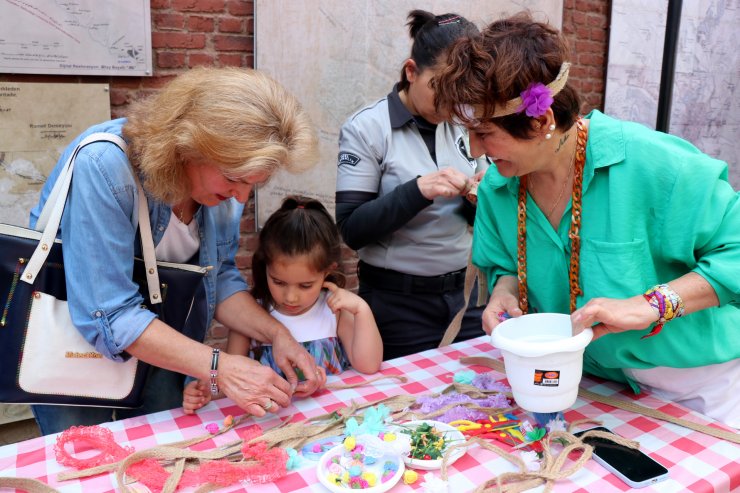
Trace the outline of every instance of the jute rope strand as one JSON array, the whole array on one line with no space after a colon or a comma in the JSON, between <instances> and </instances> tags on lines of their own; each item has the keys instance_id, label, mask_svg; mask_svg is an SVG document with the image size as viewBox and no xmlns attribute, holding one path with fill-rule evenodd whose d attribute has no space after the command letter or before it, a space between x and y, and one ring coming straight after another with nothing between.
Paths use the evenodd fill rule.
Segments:
<instances>
[{"instance_id":1,"label":"jute rope strand","mask_svg":"<svg viewBox=\"0 0 740 493\"><path fill-rule=\"evenodd\" d=\"M583 388L579 388L578 395L582 398L609 405L613 407L660 420L666 421L698 432L734 443L740 444L740 434L730 431L690 421L672 416L662 411L646 407L636 403L622 399L602 395ZM465 357L459 359L462 364L478 365L488 367L500 373L505 374L504 366L502 361L496 359L485 357Z\"/></svg>"},{"instance_id":2,"label":"jute rope strand","mask_svg":"<svg viewBox=\"0 0 740 493\"><path fill-rule=\"evenodd\" d=\"M175 467L171 474L168 478L163 486L162 493L174 493L182 477L185 467L185 460L186 459L182 458L175 461Z\"/></svg>"},{"instance_id":3,"label":"jute rope strand","mask_svg":"<svg viewBox=\"0 0 740 493\"><path fill-rule=\"evenodd\" d=\"M269 447L279 446L284 447L286 442L294 443L296 442L300 443L316 437L332 436L337 434L344 424L343 419L338 419L332 422L320 424L310 424L303 422L288 423L282 426L269 430L262 435L252 439L249 443L253 443L262 441L267 442ZM299 447L289 447L292 448L301 448Z\"/></svg>"},{"instance_id":4,"label":"jute rope strand","mask_svg":"<svg viewBox=\"0 0 740 493\"><path fill-rule=\"evenodd\" d=\"M376 382L388 379L395 380L401 383L407 383L408 379L407 377L400 375L381 375L376 377L356 383L352 384L345 384L339 383L327 384L326 388L330 390L339 390L350 389L359 387L369 385Z\"/></svg>"},{"instance_id":5,"label":"jute rope strand","mask_svg":"<svg viewBox=\"0 0 740 493\"><path fill-rule=\"evenodd\" d=\"M489 415L498 414L504 414L512 411L517 408L508 407L506 408L497 408L480 406L473 402L467 402L465 403L451 403L439 409L426 414L414 414L412 410L411 413L418 417L414 419L431 419L443 415L452 408L460 406L473 410L480 411Z\"/></svg>"},{"instance_id":6,"label":"jute rope strand","mask_svg":"<svg viewBox=\"0 0 740 493\"><path fill-rule=\"evenodd\" d=\"M215 491L216 491L222 488L220 485L212 483L207 483L202 485L195 490L195 493L209 493Z\"/></svg>"},{"instance_id":7,"label":"jute rope strand","mask_svg":"<svg viewBox=\"0 0 740 493\"><path fill-rule=\"evenodd\" d=\"M339 434L346 421L362 409L383 403L393 413L405 409L415 402L416 397L407 395L398 395L359 405L353 401L351 405L343 409L308 420L302 422L288 423L268 431L261 436L253 438L250 442L265 441L271 446L287 447L289 445L293 448L299 449L308 442L316 439ZM322 421L328 421L327 423L311 424Z\"/></svg>"},{"instance_id":8,"label":"jute rope strand","mask_svg":"<svg viewBox=\"0 0 740 493\"><path fill-rule=\"evenodd\" d=\"M0 477L0 488L12 488L27 492L28 493L60 493L56 489L42 482L35 479L26 478L4 477Z\"/></svg>"},{"instance_id":9,"label":"jute rope strand","mask_svg":"<svg viewBox=\"0 0 740 493\"><path fill-rule=\"evenodd\" d=\"M529 471L523 460L517 455L509 453L487 441L474 437L463 443L454 445L447 449L443 457L442 465L440 473L442 479L448 481L447 473L448 461L455 449L477 445L498 455L516 466L520 471L504 473L479 486L475 491L480 493L494 491L511 493L524 491L545 484L545 491L550 491L556 481L570 476L582 468L592 455L593 448L568 432L551 432L547 439L543 441L543 457L539 471ZM563 468L570 453L582 449L582 455L569 468ZM559 454L553 456L551 444L553 440L562 441L567 443ZM616 435L601 433L599 435L609 435L604 438L615 441Z\"/></svg>"},{"instance_id":10,"label":"jute rope strand","mask_svg":"<svg viewBox=\"0 0 740 493\"><path fill-rule=\"evenodd\" d=\"M522 97L518 96L501 105L496 105L494 113L490 116L486 115L484 107L477 105L475 108L475 113L478 117L497 118L519 112L523 102ZM545 86L550 89L551 96L555 96L565 87L568 77L571 64L568 62L563 62L559 71L554 80Z\"/></svg>"},{"instance_id":11,"label":"jute rope strand","mask_svg":"<svg viewBox=\"0 0 740 493\"><path fill-rule=\"evenodd\" d=\"M725 440L736 444L740 444L740 434L735 432L730 431L672 416L662 411L646 407L631 401L605 396L598 394L583 388L579 388L579 394L582 398L606 404L627 411L665 421L717 438Z\"/></svg>"},{"instance_id":12,"label":"jute rope strand","mask_svg":"<svg viewBox=\"0 0 740 493\"><path fill-rule=\"evenodd\" d=\"M72 479L76 479L93 476L99 474L116 470L125 458L119 461L90 468L77 471L70 470L59 473L57 476L57 481L64 481ZM216 434L207 433L200 436L189 439L171 443L165 445L171 447L186 448L227 432L234 428L250 415L243 415L233 421L231 425L220 429Z\"/></svg>"},{"instance_id":13,"label":"jute rope strand","mask_svg":"<svg viewBox=\"0 0 740 493\"><path fill-rule=\"evenodd\" d=\"M457 393L466 395L472 398L484 398L492 394L502 393L497 390L487 390L481 389L472 385L456 382L454 382L447 387L439 394L433 394L434 397L454 391ZM511 393L505 393L506 395L511 396Z\"/></svg>"},{"instance_id":14,"label":"jute rope strand","mask_svg":"<svg viewBox=\"0 0 740 493\"><path fill-rule=\"evenodd\" d=\"M451 344L460 331L462 321L469 304L470 296L478 274L478 269L472 264L471 260L469 260L465 275L463 292L464 296L464 302L460 310L457 312L448 326L438 347L444 347ZM477 299L480 300L480 295Z\"/></svg>"},{"instance_id":15,"label":"jute rope strand","mask_svg":"<svg viewBox=\"0 0 740 493\"><path fill-rule=\"evenodd\" d=\"M174 447L164 446L155 447L148 449L136 452L128 456L120 465L116 471L116 478L123 493L131 493L131 490L126 485L124 481L124 475L130 466L146 459L153 458L159 460L194 459L200 459L217 460L241 451L241 443L238 443L232 447L224 449L209 451L196 451ZM162 493L172 493L174 489L168 491L164 488ZM165 486L167 486L170 482L169 478ZM177 465L175 472L180 468ZM182 476L182 470L178 475ZM176 489L177 484L173 485Z\"/></svg>"},{"instance_id":16,"label":"jute rope strand","mask_svg":"<svg viewBox=\"0 0 740 493\"><path fill-rule=\"evenodd\" d=\"M543 457L539 471L530 471L519 457L504 452L491 444L480 441L481 446L496 453L519 467L519 471L504 473L478 487L474 492L479 493L496 491L508 493L521 492L545 484L544 492L551 491L556 481L570 476L582 468L587 461L591 459L593 448L589 445L584 443L570 433L564 432L551 432L543 442ZM558 455L553 455L551 449L551 440L564 440L567 444ZM570 467L563 469L565 463L570 453L582 449L582 454Z\"/></svg>"}]
</instances>

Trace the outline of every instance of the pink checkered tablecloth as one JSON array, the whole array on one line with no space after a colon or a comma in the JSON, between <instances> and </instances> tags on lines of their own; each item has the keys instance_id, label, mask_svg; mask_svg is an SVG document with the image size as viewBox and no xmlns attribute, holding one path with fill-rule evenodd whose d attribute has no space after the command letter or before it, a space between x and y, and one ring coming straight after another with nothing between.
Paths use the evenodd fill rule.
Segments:
<instances>
[{"instance_id":1,"label":"pink checkered tablecloth","mask_svg":"<svg viewBox=\"0 0 740 493\"><path fill-rule=\"evenodd\" d=\"M671 478L640 491L716 493L740 491L740 446L668 423L579 398L565 416L569 422L585 418L597 419L622 436L639 441L642 450L666 466ZM310 398L294 402L294 406L268 418L256 420L264 429L277 425L280 417L294 416L295 421L331 412L355 402L376 401L392 395L407 394L420 396L440 391L451 383L455 372L472 369L480 373L492 371L487 368L462 365L458 359L465 356L484 356L500 358L500 352L489 344L487 337L476 339L386 362L382 366L381 373L407 376L408 382L404 384L389 380L345 390L323 391ZM120 445L128 445L140 450L203 435L207 423L222 424L226 415L240 416L242 412L227 398L210 403L195 416L186 416L178 409L106 424ZM55 462L53 450L55 434L19 443L0 447L0 476L36 478L65 493L80 492L116 492L115 475L111 473L87 479L58 482L55 476L66 469ZM472 491L479 485L501 473L516 470L508 461L485 449L475 446L448 468L450 493ZM556 482L554 492L621 492L631 489L592 460L585 467L569 478ZM314 463L306 460L303 467L271 484L224 487L223 492L248 491L252 493L317 492L327 491L317 480ZM713 423L708 418L671 403L646 395L635 396L627 389L617 384L584 378L581 386L600 394L636 400L642 405L659 409L671 415L706 424ZM240 438L232 431L196 446L200 450L227 444ZM356 383L369 378L349 370L338 377L331 377L330 382ZM412 487L399 482L390 493L419 490L424 471L420 471L420 479ZM256 421L247 418L239 427L248 426Z\"/></svg>"}]
</instances>

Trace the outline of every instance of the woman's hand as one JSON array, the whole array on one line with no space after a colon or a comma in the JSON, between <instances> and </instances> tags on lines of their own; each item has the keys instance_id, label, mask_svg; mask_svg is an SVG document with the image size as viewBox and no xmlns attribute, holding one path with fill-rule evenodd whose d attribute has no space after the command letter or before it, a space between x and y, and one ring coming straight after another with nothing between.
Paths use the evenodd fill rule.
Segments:
<instances>
[{"instance_id":1,"label":"woman's hand","mask_svg":"<svg viewBox=\"0 0 740 493\"><path fill-rule=\"evenodd\" d=\"M518 287L516 277L510 276L501 276L498 280L493 290L488 304L484 310L482 316L483 330L490 335L498 324L506 318L518 317L522 315L518 299Z\"/></svg>"},{"instance_id":2,"label":"woman's hand","mask_svg":"<svg viewBox=\"0 0 740 493\"><path fill-rule=\"evenodd\" d=\"M300 397L309 396L319 389L324 387L326 379L325 373L321 372L314 359L305 349L302 345L298 343L287 330L279 331L272 341L273 353L276 364L286 376L295 396ZM300 369L306 380L299 383L295 368Z\"/></svg>"},{"instance_id":3,"label":"woman's hand","mask_svg":"<svg viewBox=\"0 0 740 493\"><path fill-rule=\"evenodd\" d=\"M183 393L183 412L186 414L195 414L196 411L210 402L212 398L208 384L199 380L195 380L188 383L185 387Z\"/></svg>"},{"instance_id":4,"label":"woman's hand","mask_svg":"<svg viewBox=\"0 0 740 493\"><path fill-rule=\"evenodd\" d=\"M469 188L469 177L462 172L452 168L442 168L444 169L422 176L417 179L417 185L423 196L429 200L433 200L437 197L452 197L461 195L467 192Z\"/></svg>"},{"instance_id":5,"label":"woman's hand","mask_svg":"<svg viewBox=\"0 0 740 493\"><path fill-rule=\"evenodd\" d=\"M482 315L483 330L490 335L498 324L507 318L519 317L523 314L519 307L517 297L510 296L494 297L492 296Z\"/></svg>"},{"instance_id":6,"label":"woman's hand","mask_svg":"<svg viewBox=\"0 0 740 493\"><path fill-rule=\"evenodd\" d=\"M289 382L282 378L268 366L264 366L248 357L221 352L218 370L218 382L220 390L241 408L252 415L259 417L263 416L268 412L277 412L279 407L286 408L290 405L293 391Z\"/></svg>"},{"instance_id":7,"label":"woman's hand","mask_svg":"<svg viewBox=\"0 0 740 493\"><path fill-rule=\"evenodd\" d=\"M588 301L584 306L572 313L571 318L574 334L581 332L584 328L591 327L594 332L594 340L609 333L615 333L630 330L643 330L658 319L658 313L642 296L638 295L627 299L595 298Z\"/></svg>"}]
</instances>

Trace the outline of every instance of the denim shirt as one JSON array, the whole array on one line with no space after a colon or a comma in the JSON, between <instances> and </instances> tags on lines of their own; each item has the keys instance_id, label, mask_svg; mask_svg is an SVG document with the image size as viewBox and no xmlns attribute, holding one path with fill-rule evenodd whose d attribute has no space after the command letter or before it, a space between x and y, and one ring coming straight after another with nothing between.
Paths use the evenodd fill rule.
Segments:
<instances>
[{"instance_id":1,"label":"denim shirt","mask_svg":"<svg viewBox=\"0 0 740 493\"><path fill-rule=\"evenodd\" d=\"M86 146L77 154L72 183L60 227L63 249L69 309L72 321L81 333L100 353L113 360L121 361L129 358L124 352L143 332L157 315L143 307L144 301L132 277L133 257L142 255L138 232L138 192L127 156L113 143L97 142ZM201 206L196 215L200 240L198 265L213 267L204 278L208 324L212 320L217 305L235 293L249 289L234 260L238 245L240 220L244 206L232 198L214 207ZM30 227L34 227L52 188L66 160L81 139L93 132L108 132L121 136L126 119L117 119L93 126L84 132L66 148L42 190L39 203L30 213ZM156 246L163 236L171 216L171 206L147 196L153 240Z\"/></svg>"}]
</instances>

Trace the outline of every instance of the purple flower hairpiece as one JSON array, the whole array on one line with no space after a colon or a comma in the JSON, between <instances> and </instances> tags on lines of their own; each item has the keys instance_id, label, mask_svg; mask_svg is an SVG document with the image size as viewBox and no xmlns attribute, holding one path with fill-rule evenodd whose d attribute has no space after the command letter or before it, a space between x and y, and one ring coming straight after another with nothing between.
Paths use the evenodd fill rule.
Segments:
<instances>
[{"instance_id":1,"label":"purple flower hairpiece","mask_svg":"<svg viewBox=\"0 0 740 493\"><path fill-rule=\"evenodd\" d=\"M522 104L515 110L519 113L525 111L526 115L530 117L538 117L543 115L552 104L554 100L550 88L539 82L528 85L528 88L521 93Z\"/></svg>"}]
</instances>

